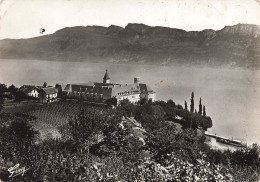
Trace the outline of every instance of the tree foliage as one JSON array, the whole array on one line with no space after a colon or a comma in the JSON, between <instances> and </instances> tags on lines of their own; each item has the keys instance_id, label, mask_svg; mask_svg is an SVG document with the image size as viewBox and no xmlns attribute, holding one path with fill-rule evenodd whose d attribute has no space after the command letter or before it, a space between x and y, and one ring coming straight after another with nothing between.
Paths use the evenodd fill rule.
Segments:
<instances>
[{"instance_id":1,"label":"tree foliage","mask_svg":"<svg viewBox=\"0 0 260 182\"><path fill-rule=\"evenodd\" d=\"M186 100L185 101L185 110L188 110L188 108Z\"/></svg>"},{"instance_id":2,"label":"tree foliage","mask_svg":"<svg viewBox=\"0 0 260 182\"><path fill-rule=\"evenodd\" d=\"M7 88L8 91L12 93L16 93L18 90L17 86L16 88L13 84L11 85Z\"/></svg>"},{"instance_id":3,"label":"tree foliage","mask_svg":"<svg viewBox=\"0 0 260 182\"><path fill-rule=\"evenodd\" d=\"M137 106L132 103L127 99L123 99L125 100L120 101L119 108L119 110L122 110L124 112L125 116L130 117L132 117L136 115Z\"/></svg>"},{"instance_id":4,"label":"tree foliage","mask_svg":"<svg viewBox=\"0 0 260 182\"><path fill-rule=\"evenodd\" d=\"M116 108L117 104L117 100L114 96L113 98L108 99L104 102L107 104L111 106L115 106Z\"/></svg>"},{"instance_id":5,"label":"tree foliage","mask_svg":"<svg viewBox=\"0 0 260 182\"><path fill-rule=\"evenodd\" d=\"M147 133L146 144L147 148L151 151L155 160L156 161L163 164L167 163L167 162L171 157L173 153L179 157L185 159L185 160L194 161L198 157L198 153L200 149L200 146L204 144L200 137L197 136L195 131L190 129L179 132L176 129L175 125L169 124L170 123L166 123L151 133Z\"/></svg>"},{"instance_id":6,"label":"tree foliage","mask_svg":"<svg viewBox=\"0 0 260 182\"><path fill-rule=\"evenodd\" d=\"M202 104L201 99L200 97L199 106L199 112L198 113L202 115Z\"/></svg>"},{"instance_id":7,"label":"tree foliage","mask_svg":"<svg viewBox=\"0 0 260 182\"><path fill-rule=\"evenodd\" d=\"M0 82L0 95L2 95L4 91L5 93L7 90L7 86L5 84L1 84Z\"/></svg>"},{"instance_id":8,"label":"tree foliage","mask_svg":"<svg viewBox=\"0 0 260 182\"><path fill-rule=\"evenodd\" d=\"M142 98L140 101L140 105L142 106L146 104L148 103L146 102L148 102L146 98Z\"/></svg>"},{"instance_id":9,"label":"tree foliage","mask_svg":"<svg viewBox=\"0 0 260 182\"><path fill-rule=\"evenodd\" d=\"M20 102L24 100L28 99L28 97L24 92L20 91L18 91L15 96L15 100L13 101L18 102Z\"/></svg>"},{"instance_id":10,"label":"tree foliage","mask_svg":"<svg viewBox=\"0 0 260 182\"><path fill-rule=\"evenodd\" d=\"M192 91L191 98L190 111L191 112L193 113L194 111L194 93Z\"/></svg>"},{"instance_id":11,"label":"tree foliage","mask_svg":"<svg viewBox=\"0 0 260 182\"><path fill-rule=\"evenodd\" d=\"M43 84L43 88L46 88L47 86L47 82L44 82Z\"/></svg>"},{"instance_id":12,"label":"tree foliage","mask_svg":"<svg viewBox=\"0 0 260 182\"><path fill-rule=\"evenodd\" d=\"M183 126L185 128L191 128L191 127L195 129L195 128L199 127L203 127L204 129L211 128L212 126L212 121L210 117L199 115L201 114L196 113L192 113L184 109L177 109L176 112L176 114L182 118L182 122L180 122Z\"/></svg>"},{"instance_id":13,"label":"tree foliage","mask_svg":"<svg viewBox=\"0 0 260 182\"><path fill-rule=\"evenodd\" d=\"M114 118L113 121L107 124L102 131L104 138L103 142L101 142L102 150L103 154L113 154L119 156L121 156L125 163L137 162L137 161L140 157L143 146L142 142L136 137L137 136L132 135L132 131L130 127L125 123L123 123L119 120Z\"/></svg>"},{"instance_id":14,"label":"tree foliage","mask_svg":"<svg viewBox=\"0 0 260 182\"><path fill-rule=\"evenodd\" d=\"M5 157L5 158L10 159L14 157L23 158L28 155L28 150L34 143L38 132L34 130L32 126L28 123L35 118L24 114L17 113L13 115L3 113L0 117L1 118L0 133L0 154ZM14 154L19 154L18 156Z\"/></svg>"},{"instance_id":15,"label":"tree foliage","mask_svg":"<svg viewBox=\"0 0 260 182\"><path fill-rule=\"evenodd\" d=\"M102 130L102 127L106 126L108 122L109 123L116 120L117 122L120 117L114 114L109 110L103 109L105 110L96 110L90 109L84 110L82 109L80 113L77 117L70 120L69 122L68 129L71 137L74 141L83 142L88 140L92 137L98 133L98 131Z\"/></svg>"},{"instance_id":16,"label":"tree foliage","mask_svg":"<svg viewBox=\"0 0 260 182\"><path fill-rule=\"evenodd\" d=\"M206 116L206 109L204 105L203 108L203 116Z\"/></svg>"},{"instance_id":17,"label":"tree foliage","mask_svg":"<svg viewBox=\"0 0 260 182\"><path fill-rule=\"evenodd\" d=\"M137 111L137 115L136 113L135 119L138 120L147 131L151 131L155 130L162 125L165 118L164 117L164 110L162 106L158 105L147 105L144 107L140 107Z\"/></svg>"}]
</instances>

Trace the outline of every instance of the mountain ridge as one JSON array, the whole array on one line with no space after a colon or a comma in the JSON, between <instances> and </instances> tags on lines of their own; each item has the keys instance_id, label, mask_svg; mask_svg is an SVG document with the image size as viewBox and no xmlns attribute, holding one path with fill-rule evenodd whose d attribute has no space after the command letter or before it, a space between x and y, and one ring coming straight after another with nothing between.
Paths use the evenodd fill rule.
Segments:
<instances>
[{"instance_id":1,"label":"mountain ridge","mask_svg":"<svg viewBox=\"0 0 260 182\"><path fill-rule=\"evenodd\" d=\"M137 63L139 62L151 64L198 64L221 65L228 65L245 67L260 68L260 25L240 24L232 26L227 26L220 30L207 29L200 31L187 31L180 29L158 26L153 27L143 24L130 23L124 27L113 25L108 27L98 26L85 26L67 27L59 30L52 34L26 39L6 39L0 40L0 58L5 59L34 59L97 62Z\"/></svg>"}]
</instances>

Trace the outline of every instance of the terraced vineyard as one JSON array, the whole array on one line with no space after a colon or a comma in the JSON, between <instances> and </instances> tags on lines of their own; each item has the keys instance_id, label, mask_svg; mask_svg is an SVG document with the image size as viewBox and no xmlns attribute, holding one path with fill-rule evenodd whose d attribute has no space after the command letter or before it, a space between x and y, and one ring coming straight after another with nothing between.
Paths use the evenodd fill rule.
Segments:
<instances>
[{"instance_id":1,"label":"terraced vineyard","mask_svg":"<svg viewBox=\"0 0 260 182\"><path fill-rule=\"evenodd\" d=\"M59 138L61 137L60 130L66 130L66 124L67 126L69 120L78 115L82 109L85 110L99 108L99 109L103 107L99 106L90 106L89 104L80 102L54 102L56 103L51 103L43 106L36 109L32 109L31 111L25 113L36 117L36 120L32 123L36 130L40 131L41 137L42 138L52 137Z\"/></svg>"},{"instance_id":2,"label":"terraced vineyard","mask_svg":"<svg viewBox=\"0 0 260 182\"><path fill-rule=\"evenodd\" d=\"M40 108L44 107L44 105L37 103L29 103L26 102L22 103L14 103L6 105L4 105L4 110L3 108L2 112L11 113L27 113L31 111L40 109Z\"/></svg>"}]
</instances>

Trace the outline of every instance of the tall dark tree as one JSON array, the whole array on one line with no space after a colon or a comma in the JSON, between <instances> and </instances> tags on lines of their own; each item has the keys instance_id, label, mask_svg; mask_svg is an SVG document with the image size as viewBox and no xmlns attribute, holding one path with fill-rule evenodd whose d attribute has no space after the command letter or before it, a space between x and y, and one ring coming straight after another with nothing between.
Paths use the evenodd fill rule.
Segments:
<instances>
[{"instance_id":1,"label":"tall dark tree","mask_svg":"<svg viewBox=\"0 0 260 182\"><path fill-rule=\"evenodd\" d=\"M20 102L27 99L28 98L26 94L24 92L20 91L18 91L15 96L15 100L13 101L18 102Z\"/></svg>"},{"instance_id":2,"label":"tall dark tree","mask_svg":"<svg viewBox=\"0 0 260 182\"><path fill-rule=\"evenodd\" d=\"M167 106L170 107L176 107L175 101L174 103L172 99L171 99L167 101Z\"/></svg>"},{"instance_id":3,"label":"tall dark tree","mask_svg":"<svg viewBox=\"0 0 260 182\"><path fill-rule=\"evenodd\" d=\"M43 85L44 88L47 87L47 82L44 82Z\"/></svg>"},{"instance_id":4,"label":"tall dark tree","mask_svg":"<svg viewBox=\"0 0 260 182\"><path fill-rule=\"evenodd\" d=\"M198 113L202 115L202 106L201 99L200 97L199 106L199 112Z\"/></svg>"},{"instance_id":5,"label":"tall dark tree","mask_svg":"<svg viewBox=\"0 0 260 182\"><path fill-rule=\"evenodd\" d=\"M191 98L190 111L190 112L194 112L194 93L192 91Z\"/></svg>"},{"instance_id":6,"label":"tall dark tree","mask_svg":"<svg viewBox=\"0 0 260 182\"><path fill-rule=\"evenodd\" d=\"M204 105L203 108L203 116L206 116L206 110Z\"/></svg>"},{"instance_id":7,"label":"tall dark tree","mask_svg":"<svg viewBox=\"0 0 260 182\"><path fill-rule=\"evenodd\" d=\"M5 84L1 84L0 82L0 95L4 94L2 93L8 90L7 89L7 88Z\"/></svg>"},{"instance_id":8,"label":"tall dark tree","mask_svg":"<svg viewBox=\"0 0 260 182\"><path fill-rule=\"evenodd\" d=\"M15 93L18 91L18 87L17 89L13 84L9 86L7 90L10 92Z\"/></svg>"},{"instance_id":9,"label":"tall dark tree","mask_svg":"<svg viewBox=\"0 0 260 182\"><path fill-rule=\"evenodd\" d=\"M185 110L188 110L188 108L186 100L185 101Z\"/></svg>"}]
</instances>

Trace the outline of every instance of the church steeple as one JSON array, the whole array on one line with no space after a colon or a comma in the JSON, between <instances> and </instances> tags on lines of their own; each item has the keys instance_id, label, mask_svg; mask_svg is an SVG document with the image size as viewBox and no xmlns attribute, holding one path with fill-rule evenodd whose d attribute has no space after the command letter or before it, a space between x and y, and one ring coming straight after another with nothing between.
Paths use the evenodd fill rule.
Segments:
<instances>
[{"instance_id":1,"label":"church steeple","mask_svg":"<svg viewBox=\"0 0 260 182\"><path fill-rule=\"evenodd\" d=\"M110 83L110 77L108 75L107 70L106 68L106 72L103 78L103 83Z\"/></svg>"}]
</instances>

